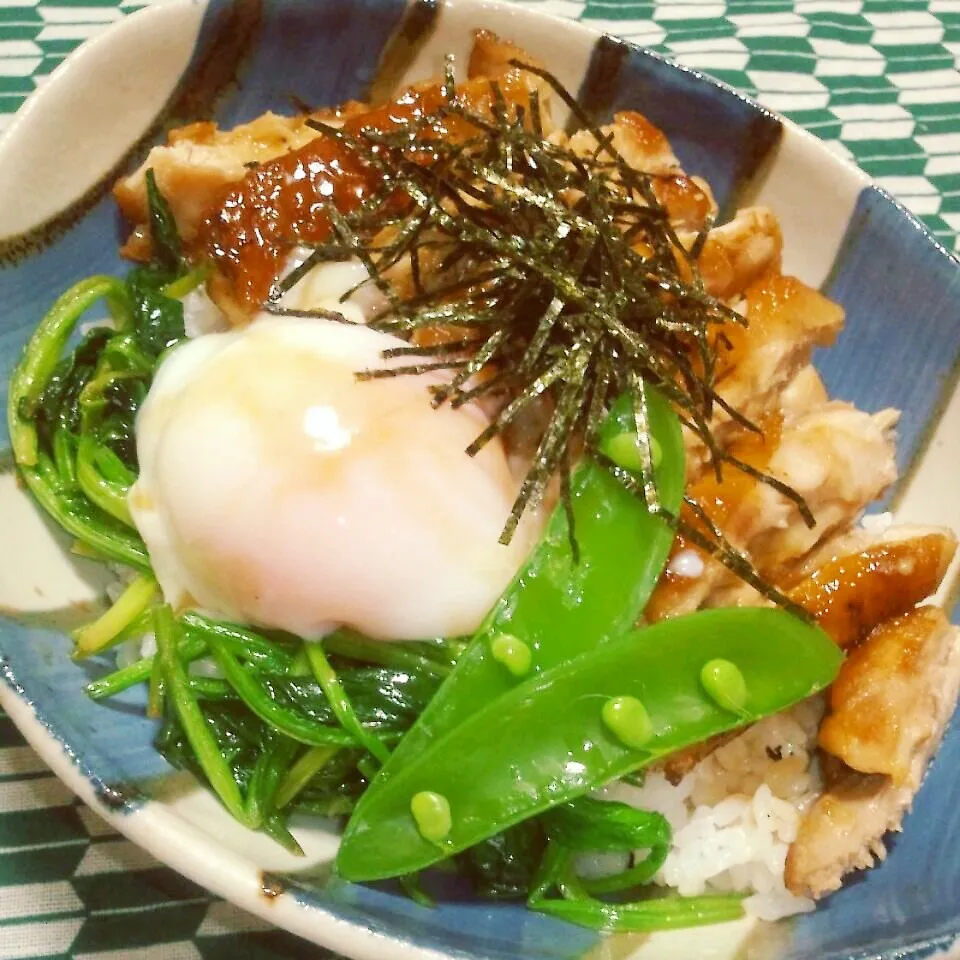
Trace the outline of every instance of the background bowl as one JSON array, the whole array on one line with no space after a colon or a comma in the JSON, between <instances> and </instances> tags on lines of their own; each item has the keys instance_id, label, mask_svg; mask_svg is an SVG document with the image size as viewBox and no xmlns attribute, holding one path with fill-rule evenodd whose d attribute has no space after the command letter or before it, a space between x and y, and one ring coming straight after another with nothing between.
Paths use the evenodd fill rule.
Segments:
<instances>
[{"instance_id":1,"label":"background bowl","mask_svg":"<svg viewBox=\"0 0 960 960\"><path fill-rule=\"evenodd\" d=\"M768 203L780 217L786 239L785 270L822 289L846 308L848 324L837 345L816 360L831 393L871 411L893 405L903 410L898 459L904 478L889 500L900 519L960 526L960 502L954 480L960 467L960 406L952 376L960 349L960 266L900 207L818 141L721 85L608 36L522 8L477 0L323 0L169 2L128 18L77 52L27 104L0 140L0 300L0 402L6 402L6 380L24 341L59 291L86 275L125 269L116 252L123 228L106 190L113 177L168 126L210 116L229 126L269 110L287 110L290 92L319 106L362 96L391 83L438 74L444 53L464 54L474 27L490 27L542 60L603 119L616 109L637 109L665 130L686 170L708 178L725 212L744 202ZM154 725L143 717L139 693L96 706L82 692L83 683L110 666L105 662L75 666L61 628L102 590L102 571L73 559L8 475L0 477L0 609L30 610L29 623L0 620L0 702L55 772L126 835L198 883L303 937L358 958L466 957L542 960L591 956L730 957L741 952L802 960L862 957L929 957L954 942L960 929L960 735L951 731L887 864L850 884L813 914L772 929L741 922L703 930L611 941L512 906L463 902L426 911L388 889L323 883L336 840L323 825L306 823L295 831L308 853L308 867L233 823L209 795L169 769L151 747Z\"/></svg>"}]
</instances>

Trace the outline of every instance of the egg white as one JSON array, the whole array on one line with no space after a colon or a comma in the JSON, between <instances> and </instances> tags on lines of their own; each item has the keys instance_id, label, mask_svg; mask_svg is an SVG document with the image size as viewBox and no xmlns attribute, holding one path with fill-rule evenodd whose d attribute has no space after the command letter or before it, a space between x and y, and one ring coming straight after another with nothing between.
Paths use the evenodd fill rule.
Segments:
<instances>
[{"instance_id":1,"label":"egg white","mask_svg":"<svg viewBox=\"0 0 960 960\"><path fill-rule=\"evenodd\" d=\"M327 310L341 314L346 319L355 323L365 323L388 307L387 299L372 280L367 269L360 260L353 258L344 261L319 263L306 272L279 300L283 307L296 310ZM305 248L297 248L288 260L284 271L286 275L302 265L312 252Z\"/></svg>"},{"instance_id":2,"label":"egg white","mask_svg":"<svg viewBox=\"0 0 960 960\"><path fill-rule=\"evenodd\" d=\"M179 346L163 361L136 423L140 475L130 494L131 514L147 546L165 598L177 608L194 607L234 621L282 629L313 639L343 624L382 640L464 635L475 630L514 575L531 544L536 523L525 523L508 548L497 541L518 489L497 439L472 459L463 451L489 422L477 406L433 409L428 387L439 375L399 376L358 382L356 371L384 367L381 352L402 342L358 324L262 316L244 330L206 335Z\"/></svg>"}]
</instances>

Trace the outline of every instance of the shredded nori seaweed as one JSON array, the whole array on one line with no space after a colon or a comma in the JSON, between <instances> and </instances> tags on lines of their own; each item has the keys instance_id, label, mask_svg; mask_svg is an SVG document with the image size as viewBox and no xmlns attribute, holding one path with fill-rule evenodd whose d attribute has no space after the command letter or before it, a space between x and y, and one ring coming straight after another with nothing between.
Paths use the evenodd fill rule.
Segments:
<instances>
[{"instance_id":1,"label":"shredded nori seaweed","mask_svg":"<svg viewBox=\"0 0 960 960\"><path fill-rule=\"evenodd\" d=\"M344 214L329 203L330 237L275 290L274 301L319 262L358 257L389 304L369 325L407 340L410 346L386 352L391 357L410 357L411 363L357 373L361 379L453 370L448 382L432 388L434 403L457 406L487 395L500 399L500 411L466 451L473 456L534 403L549 403L548 421L500 539L508 544L525 510L540 503L553 476L559 475L561 496L569 514L569 476L576 457L586 449L688 538L779 604L795 607L762 578L691 499L686 501L693 523L667 513L659 501L653 471L646 398L650 385L667 397L684 423L705 444L718 479L725 465L746 472L792 499L809 525L814 521L802 498L791 488L719 449L710 425L717 406L736 422L759 435L760 428L724 401L715 391L716 362L725 342L720 327L746 319L706 291L696 263L711 223L707 222L689 249L680 241L656 192L657 174L634 170L550 72L512 60L513 66L544 79L595 139L595 149L584 157L545 139L538 93L531 91L527 104L508 103L495 79L489 112L477 112L457 90L449 62L439 107L422 110L395 129L346 131L311 118L307 123L364 159L380 185L355 211ZM627 391L633 397L643 481L609 462L598 449L598 428L614 400ZM409 263L411 292L402 296L390 281L390 271L403 262ZM417 333L431 330L431 344L417 343ZM458 137L437 135L455 124Z\"/></svg>"}]
</instances>

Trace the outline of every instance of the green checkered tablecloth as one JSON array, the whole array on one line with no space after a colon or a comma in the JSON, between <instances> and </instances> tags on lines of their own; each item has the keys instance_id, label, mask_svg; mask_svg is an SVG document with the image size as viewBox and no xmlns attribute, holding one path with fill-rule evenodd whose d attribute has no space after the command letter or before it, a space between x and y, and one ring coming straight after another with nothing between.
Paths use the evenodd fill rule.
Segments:
<instances>
[{"instance_id":1,"label":"green checkered tablecloth","mask_svg":"<svg viewBox=\"0 0 960 960\"><path fill-rule=\"evenodd\" d=\"M798 122L857 163L922 218L945 246L956 249L960 212L960 0L523 0L550 12L584 21L665 53L727 81ZM19 736L10 721L0 713L0 958L124 958L151 959L322 957L326 955L221 902L162 867L77 803ZM0 0L0 126L7 122L25 98L76 45L142 4L133 0L63 0L33 4L26 0Z\"/></svg>"}]
</instances>

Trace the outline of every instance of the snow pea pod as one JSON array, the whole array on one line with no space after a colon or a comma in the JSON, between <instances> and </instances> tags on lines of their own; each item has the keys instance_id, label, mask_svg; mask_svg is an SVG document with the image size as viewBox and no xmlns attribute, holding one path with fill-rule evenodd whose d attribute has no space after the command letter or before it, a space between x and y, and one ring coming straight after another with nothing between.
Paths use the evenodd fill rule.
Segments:
<instances>
[{"instance_id":1,"label":"snow pea pod","mask_svg":"<svg viewBox=\"0 0 960 960\"><path fill-rule=\"evenodd\" d=\"M567 515L561 505L556 508L538 545L464 651L452 672L381 771L377 782L385 781L446 732L530 675L550 669L635 626L666 561L675 534L666 521L650 512L643 500L625 489L603 466L586 457L570 479L579 563L572 553ZM673 513L679 508L684 488L684 450L679 421L665 400L652 389L646 390L651 434L661 454L655 474L660 504ZM631 397L625 395L617 402L603 425L599 443L605 450L613 439L637 436Z\"/></svg>"},{"instance_id":2,"label":"snow pea pod","mask_svg":"<svg viewBox=\"0 0 960 960\"><path fill-rule=\"evenodd\" d=\"M409 762L388 781L374 784L361 799L343 837L337 861L338 872L348 880L369 881L416 871L473 845L521 821L588 792L610 780L643 767L672 752L790 706L832 683L843 655L824 632L781 610L735 608L700 612L629 633L575 659L535 675L476 712ZM727 709L702 685L703 666L718 659L732 664L741 675L746 693L741 709ZM641 703L650 724L650 736L641 747L630 736L625 743L605 719L604 705L613 698ZM449 828L441 840L423 838L411 813L411 800L424 792L442 798L449 810Z\"/></svg>"}]
</instances>

